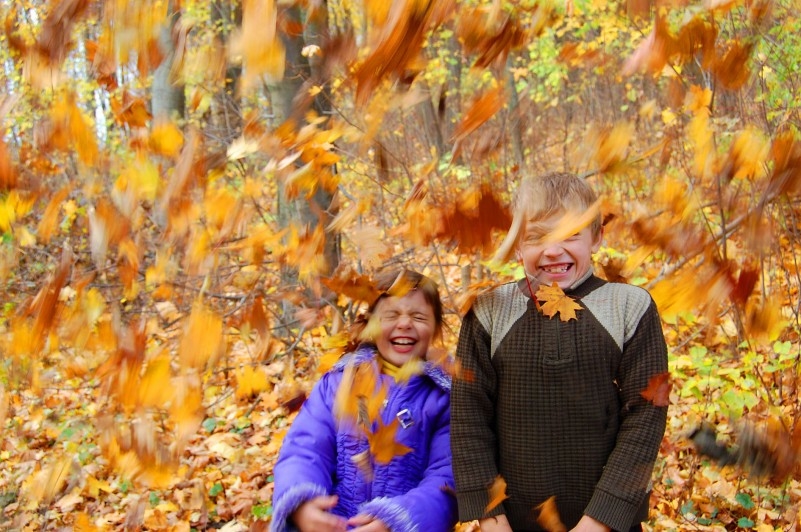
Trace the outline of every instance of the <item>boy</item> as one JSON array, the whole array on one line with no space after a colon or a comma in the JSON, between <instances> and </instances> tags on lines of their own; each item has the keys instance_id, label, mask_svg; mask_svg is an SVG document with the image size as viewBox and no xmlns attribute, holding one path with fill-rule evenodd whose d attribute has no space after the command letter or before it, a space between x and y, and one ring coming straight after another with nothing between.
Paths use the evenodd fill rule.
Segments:
<instances>
[{"instance_id":1,"label":"boy","mask_svg":"<svg viewBox=\"0 0 801 532\"><path fill-rule=\"evenodd\" d=\"M667 349L655 303L643 288L607 282L593 275L592 257L603 241L600 214L587 215L596 205L596 195L583 180L572 174L556 173L523 182L518 193L512 227L501 250L515 248L527 276L518 282L508 283L478 297L463 320L456 354L466 376L453 382L451 410L451 442L460 521L480 520L482 531L527 531L559 529L545 522L557 516L569 531L639 531L648 513L650 477L665 428L667 409L647 402L641 394L654 376L667 372ZM550 287L555 283L581 307L575 318L563 322L560 316L547 317L535 300L538 287ZM506 499L498 504L488 490L499 475L506 483ZM557 234L583 217L589 221L583 228L570 227L570 237ZM555 503L556 514L548 509L548 499Z\"/></svg>"}]
</instances>

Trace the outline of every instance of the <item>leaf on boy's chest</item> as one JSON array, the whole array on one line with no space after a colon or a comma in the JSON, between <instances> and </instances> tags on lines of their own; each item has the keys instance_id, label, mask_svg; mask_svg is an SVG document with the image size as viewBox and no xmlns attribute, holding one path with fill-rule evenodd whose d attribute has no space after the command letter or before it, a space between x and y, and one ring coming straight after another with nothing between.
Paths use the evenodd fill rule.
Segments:
<instances>
[{"instance_id":1,"label":"leaf on boy's chest","mask_svg":"<svg viewBox=\"0 0 801 532\"><path fill-rule=\"evenodd\" d=\"M550 318L552 318L558 314L561 321L565 322L573 319L577 319L576 311L583 309L573 298L565 294L555 282L552 286L541 285L536 292L536 305L539 311ZM541 301L545 303L540 304Z\"/></svg>"}]
</instances>

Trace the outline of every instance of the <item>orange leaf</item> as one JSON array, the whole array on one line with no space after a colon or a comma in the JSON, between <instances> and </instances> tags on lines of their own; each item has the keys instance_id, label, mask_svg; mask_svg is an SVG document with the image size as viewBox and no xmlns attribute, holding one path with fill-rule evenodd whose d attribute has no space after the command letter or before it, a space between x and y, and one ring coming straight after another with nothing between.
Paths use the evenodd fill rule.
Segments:
<instances>
[{"instance_id":1,"label":"orange leaf","mask_svg":"<svg viewBox=\"0 0 801 532\"><path fill-rule=\"evenodd\" d=\"M412 449L395 441L395 436L400 421L396 418L388 425L384 425L380 418L378 421L378 429L372 434L368 434L368 440L370 444L370 450L374 457L376 462L380 464L387 464L396 456L402 456L412 451Z\"/></svg>"},{"instance_id":2,"label":"orange leaf","mask_svg":"<svg viewBox=\"0 0 801 532\"><path fill-rule=\"evenodd\" d=\"M499 505L504 500L508 497L506 493L506 489L507 485L505 480L499 474L494 480L492 484L489 488L489 501L485 509L485 513L488 513Z\"/></svg>"},{"instance_id":3,"label":"orange leaf","mask_svg":"<svg viewBox=\"0 0 801 532\"><path fill-rule=\"evenodd\" d=\"M651 377L647 388L641 392L641 396L656 406L668 406L670 402L669 396L672 386L669 372L664 372Z\"/></svg>"},{"instance_id":4,"label":"orange leaf","mask_svg":"<svg viewBox=\"0 0 801 532\"><path fill-rule=\"evenodd\" d=\"M461 143L469 134L473 132L486 122L502 108L504 98L502 92L502 87L498 86L475 99L470 107L455 128L452 140L454 144L452 159L457 157L460 150Z\"/></svg>"},{"instance_id":5,"label":"orange leaf","mask_svg":"<svg viewBox=\"0 0 801 532\"><path fill-rule=\"evenodd\" d=\"M571 319L577 319L575 311L583 308L570 297L564 293L556 282L551 286L540 286L535 294L539 301L544 301L543 305L539 309L547 316L551 318L558 314L561 320L565 322Z\"/></svg>"},{"instance_id":6,"label":"orange leaf","mask_svg":"<svg viewBox=\"0 0 801 532\"><path fill-rule=\"evenodd\" d=\"M562 523L556 504L556 500L555 496L552 496L534 508L540 511L536 521L548 532L566 532L567 530L566 526Z\"/></svg>"},{"instance_id":7,"label":"orange leaf","mask_svg":"<svg viewBox=\"0 0 801 532\"><path fill-rule=\"evenodd\" d=\"M477 251L484 253L489 253L494 249L493 234L495 230L506 230L511 225L512 219L506 207L497 197L489 185L485 184L480 187L470 188L461 195L457 204L448 210L442 217L442 223L441 230L435 235L439 238L455 243L461 252L466 253Z\"/></svg>"},{"instance_id":8,"label":"orange leaf","mask_svg":"<svg viewBox=\"0 0 801 532\"><path fill-rule=\"evenodd\" d=\"M181 341L179 353L181 363L185 367L202 368L210 361L214 360L221 350L223 339L222 320L209 309L197 302L193 308L191 313Z\"/></svg>"},{"instance_id":9,"label":"orange leaf","mask_svg":"<svg viewBox=\"0 0 801 532\"><path fill-rule=\"evenodd\" d=\"M362 301L368 303L372 303L378 297L379 293L370 280L368 276L360 274L350 269L347 269L337 273L336 277L325 278L321 279L322 284L336 293L347 297L357 302Z\"/></svg>"}]
</instances>

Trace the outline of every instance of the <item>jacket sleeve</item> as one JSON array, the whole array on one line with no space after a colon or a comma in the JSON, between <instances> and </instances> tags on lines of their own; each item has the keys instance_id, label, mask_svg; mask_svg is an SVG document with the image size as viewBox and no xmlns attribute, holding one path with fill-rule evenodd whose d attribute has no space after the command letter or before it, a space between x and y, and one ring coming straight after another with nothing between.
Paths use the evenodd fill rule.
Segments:
<instances>
[{"instance_id":1,"label":"jacket sleeve","mask_svg":"<svg viewBox=\"0 0 801 532\"><path fill-rule=\"evenodd\" d=\"M294 525L288 520L293 512L305 502L315 497L332 493L334 476L336 469L336 427L332 411L333 389L332 374L328 374L317 383L292 424L282 444L278 459L273 470L274 477L273 514L270 530L275 532L295 530Z\"/></svg>"},{"instance_id":2,"label":"jacket sleeve","mask_svg":"<svg viewBox=\"0 0 801 532\"><path fill-rule=\"evenodd\" d=\"M429 461L420 484L402 495L394 497L380 497L368 502L360 508L360 512L374 516L384 522L391 532L449 532L456 523L456 502L453 494L454 484L451 461L450 440L450 415L448 393L437 398L439 414L432 425L434 432L430 444Z\"/></svg>"},{"instance_id":3,"label":"jacket sleeve","mask_svg":"<svg viewBox=\"0 0 801 532\"><path fill-rule=\"evenodd\" d=\"M652 377L668 371L667 348L655 303L650 299L647 311L643 314L631 339L625 343L617 378L620 387L621 405L621 424L615 445L585 513L617 530L628 530L633 524L638 511L647 496L654 465L665 430L667 415L667 406L656 406L642 397L641 392L647 388Z\"/></svg>"},{"instance_id":4,"label":"jacket sleeve","mask_svg":"<svg viewBox=\"0 0 801 532\"><path fill-rule=\"evenodd\" d=\"M456 356L461 372L454 378L451 405L451 447L460 521L464 522L505 513L503 505L499 505L489 511L485 511L489 502L489 489L498 474L496 459L497 447L495 430L493 425L496 381L495 371L491 362L490 337L472 309L466 315L461 326Z\"/></svg>"}]
</instances>

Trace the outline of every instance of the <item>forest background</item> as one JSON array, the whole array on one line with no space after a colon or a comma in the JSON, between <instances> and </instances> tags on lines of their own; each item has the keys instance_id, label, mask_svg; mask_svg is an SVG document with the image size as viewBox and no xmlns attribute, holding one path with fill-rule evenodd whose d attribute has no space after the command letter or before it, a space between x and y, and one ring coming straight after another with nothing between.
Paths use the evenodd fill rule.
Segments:
<instances>
[{"instance_id":1,"label":"forest background","mask_svg":"<svg viewBox=\"0 0 801 532\"><path fill-rule=\"evenodd\" d=\"M0 529L18 530L265 530L271 515L272 465L286 429L318 375L342 353L348 327L374 293L370 280L380 269L404 266L425 272L442 286L449 327L440 349L452 354L461 316L477 292L521 274L518 266L488 260L508 223L511 192L522 177L565 170L582 174L602 195L607 237L595 260L600 276L648 288L659 305L670 350L670 376L642 393L670 407L669 425L655 469L651 530L796 530L801 497L796 471L799 443L799 237L801 58L799 3L786 0L629 1L373 0L140 0L0 0L3 28L0 38L0 283ZM709 463L690 439L700 425L735 457L729 465Z\"/></svg>"}]
</instances>

